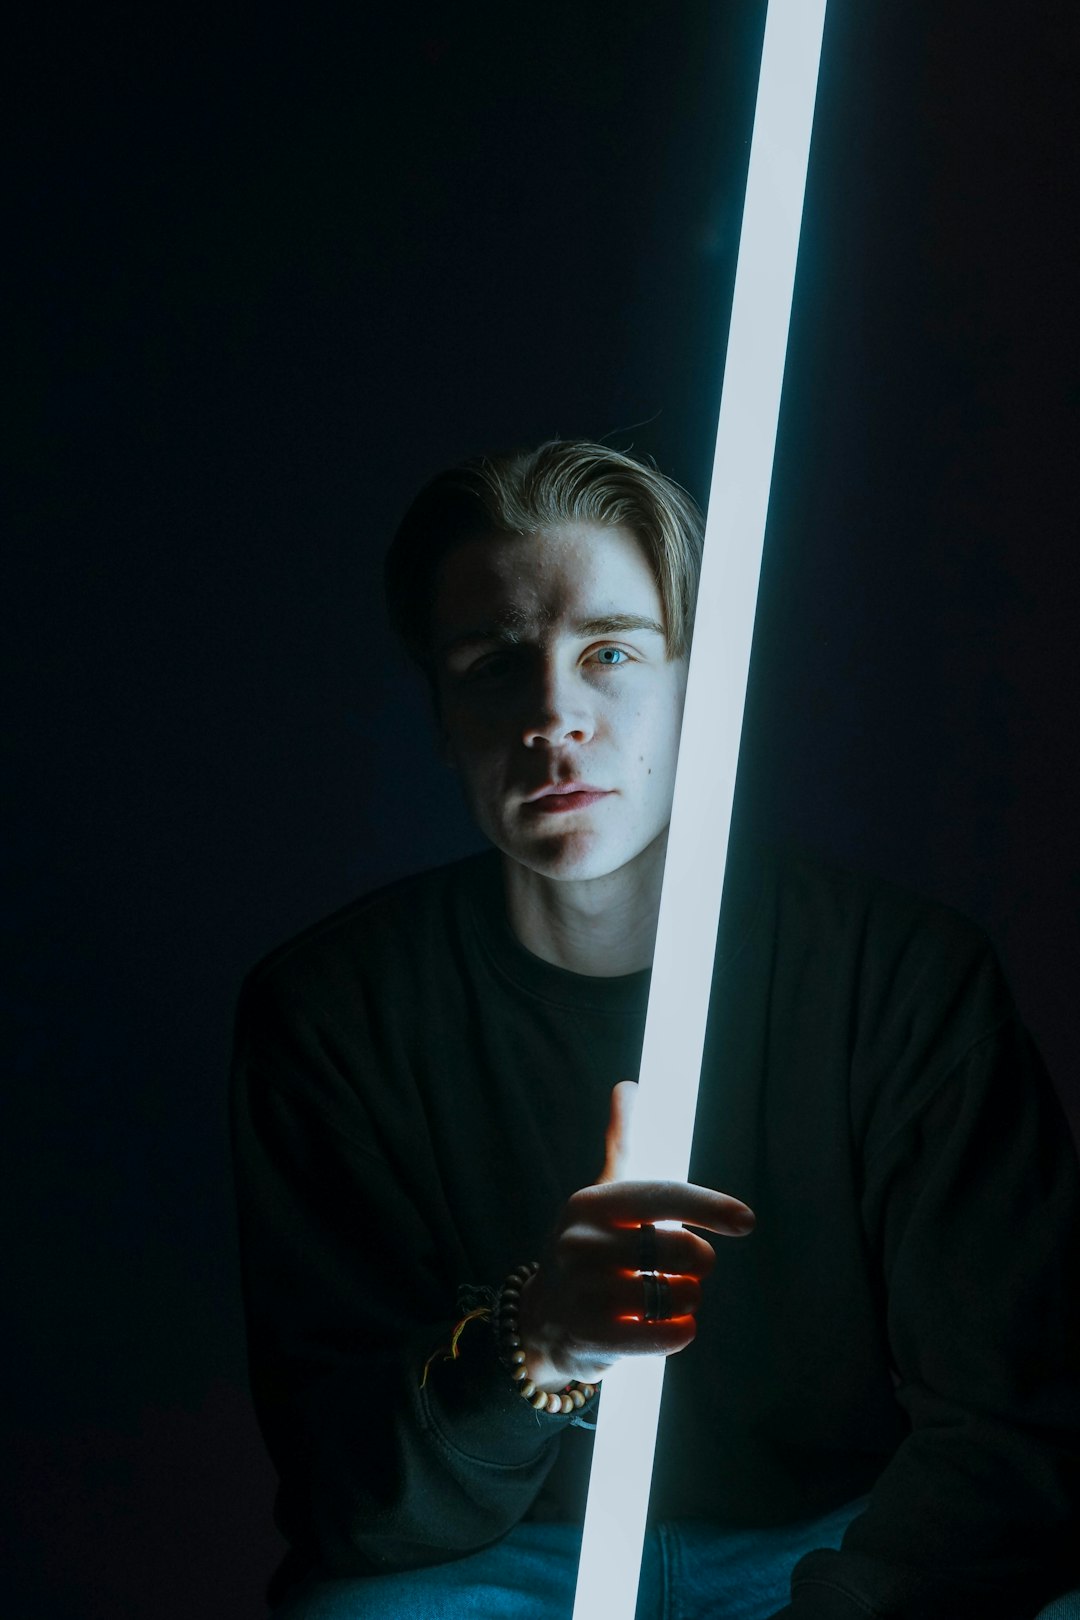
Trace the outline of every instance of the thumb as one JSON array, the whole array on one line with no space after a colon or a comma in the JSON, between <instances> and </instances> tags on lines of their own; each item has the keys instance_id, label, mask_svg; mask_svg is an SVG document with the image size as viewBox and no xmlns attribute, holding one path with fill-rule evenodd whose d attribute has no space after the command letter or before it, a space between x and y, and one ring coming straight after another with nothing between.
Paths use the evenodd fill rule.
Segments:
<instances>
[{"instance_id":1,"label":"thumb","mask_svg":"<svg viewBox=\"0 0 1080 1620\"><path fill-rule=\"evenodd\" d=\"M605 1157L603 1167L597 1179L598 1184L622 1179L623 1170L629 1151L631 1126L638 1085L636 1081L623 1080L617 1083L612 1090L610 1116L605 1138Z\"/></svg>"}]
</instances>

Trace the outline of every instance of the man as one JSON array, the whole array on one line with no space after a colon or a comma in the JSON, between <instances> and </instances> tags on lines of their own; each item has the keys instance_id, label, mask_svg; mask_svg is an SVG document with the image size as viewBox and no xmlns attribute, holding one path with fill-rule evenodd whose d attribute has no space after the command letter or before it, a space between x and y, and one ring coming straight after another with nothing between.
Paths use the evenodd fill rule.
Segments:
<instances>
[{"instance_id":1,"label":"man","mask_svg":"<svg viewBox=\"0 0 1080 1620\"><path fill-rule=\"evenodd\" d=\"M472 461L432 479L406 513L387 558L388 599L395 628L428 677L443 750L490 850L378 890L273 952L248 975L239 1003L233 1085L233 1128L253 1396L280 1482L276 1517L292 1548L269 1593L286 1620L397 1616L569 1616L595 1412L605 1371L624 1354L669 1354L639 1615L702 1616L1023 1620L1068 1584L1080 1469L1080 1176L1065 1121L985 935L949 909L823 864L756 847L731 852L718 942L690 1184L618 1181L641 1045L701 549L702 517L686 495L652 468L596 444L554 441L530 453Z\"/></svg>"}]
</instances>

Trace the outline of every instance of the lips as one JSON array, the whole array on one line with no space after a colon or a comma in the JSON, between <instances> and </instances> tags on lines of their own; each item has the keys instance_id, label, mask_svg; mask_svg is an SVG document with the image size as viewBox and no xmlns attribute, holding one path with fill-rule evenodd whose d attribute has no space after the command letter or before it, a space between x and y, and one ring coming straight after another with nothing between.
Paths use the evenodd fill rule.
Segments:
<instances>
[{"instance_id":1,"label":"lips","mask_svg":"<svg viewBox=\"0 0 1080 1620\"><path fill-rule=\"evenodd\" d=\"M548 783L528 796L524 802L531 803L546 797L561 796L576 794L604 794L610 791L585 782L571 781L562 783Z\"/></svg>"},{"instance_id":2,"label":"lips","mask_svg":"<svg viewBox=\"0 0 1080 1620\"><path fill-rule=\"evenodd\" d=\"M615 790L601 789L586 783L572 781L547 784L524 800L524 807L535 817L547 818L586 810L614 794Z\"/></svg>"}]
</instances>

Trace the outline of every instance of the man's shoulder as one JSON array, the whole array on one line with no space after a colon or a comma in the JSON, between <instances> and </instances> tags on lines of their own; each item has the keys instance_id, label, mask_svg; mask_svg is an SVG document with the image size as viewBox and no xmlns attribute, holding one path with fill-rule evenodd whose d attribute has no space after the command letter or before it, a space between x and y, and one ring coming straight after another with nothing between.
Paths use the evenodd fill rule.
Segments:
<instances>
[{"instance_id":1,"label":"man's shoulder","mask_svg":"<svg viewBox=\"0 0 1080 1620\"><path fill-rule=\"evenodd\" d=\"M972 960L994 951L986 929L964 912L908 882L791 840L762 847L762 858L770 878L778 919L825 942L845 940L862 950L905 951L913 947L922 952L931 951L956 960Z\"/></svg>"},{"instance_id":2,"label":"man's shoulder","mask_svg":"<svg viewBox=\"0 0 1080 1620\"><path fill-rule=\"evenodd\" d=\"M959 909L904 882L790 846L774 858L775 935L779 961L776 975L793 997L809 998L851 1034L853 1071L878 1099L882 1077L891 1076L906 1107L929 1095L965 1054L1013 1021L1017 1010L995 946L986 929Z\"/></svg>"},{"instance_id":3,"label":"man's shoulder","mask_svg":"<svg viewBox=\"0 0 1080 1620\"><path fill-rule=\"evenodd\" d=\"M242 994L307 994L313 987L353 989L362 981L398 973L409 959L417 963L427 954L443 952L463 895L468 891L482 863L490 863L490 851L481 851L429 868L392 879L360 895L280 942L257 960L244 977Z\"/></svg>"}]
</instances>

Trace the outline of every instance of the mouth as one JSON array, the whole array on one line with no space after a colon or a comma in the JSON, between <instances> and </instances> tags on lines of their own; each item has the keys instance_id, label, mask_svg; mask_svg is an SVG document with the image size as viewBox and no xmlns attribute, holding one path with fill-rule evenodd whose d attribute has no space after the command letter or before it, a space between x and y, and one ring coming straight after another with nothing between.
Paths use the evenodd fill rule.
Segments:
<instances>
[{"instance_id":1,"label":"mouth","mask_svg":"<svg viewBox=\"0 0 1080 1620\"><path fill-rule=\"evenodd\" d=\"M523 801L530 809L542 813L562 813L585 808L612 794L613 790L606 790L587 784L573 782L564 784L549 784Z\"/></svg>"}]
</instances>

